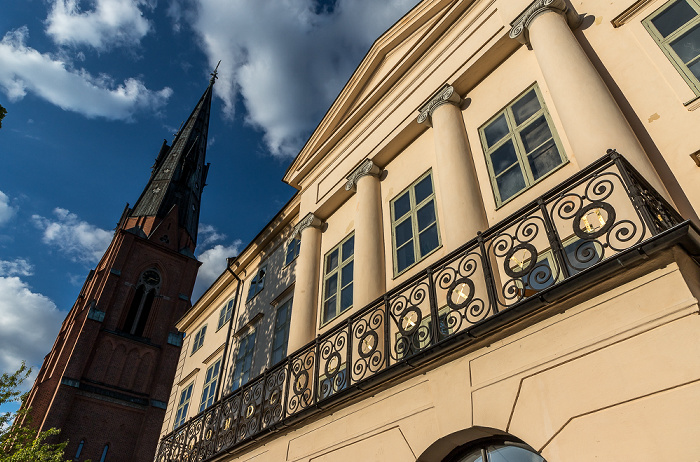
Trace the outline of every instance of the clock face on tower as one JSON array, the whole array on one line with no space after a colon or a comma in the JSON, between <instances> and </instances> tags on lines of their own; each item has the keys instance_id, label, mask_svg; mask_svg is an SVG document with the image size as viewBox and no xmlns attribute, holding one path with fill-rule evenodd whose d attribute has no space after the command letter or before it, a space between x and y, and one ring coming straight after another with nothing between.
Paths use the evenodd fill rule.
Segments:
<instances>
[{"instance_id":1,"label":"clock face on tower","mask_svg":"<svg viewBox=\"0 0 700 462\"><path fill-rule=\"evenodd\" d=\"M156 286L160 281L160 277L158 273L156 271L152 270L148 270L143 273L143 274L142 278L145 283L152 286Z\"/></svg>"}]
</instances>

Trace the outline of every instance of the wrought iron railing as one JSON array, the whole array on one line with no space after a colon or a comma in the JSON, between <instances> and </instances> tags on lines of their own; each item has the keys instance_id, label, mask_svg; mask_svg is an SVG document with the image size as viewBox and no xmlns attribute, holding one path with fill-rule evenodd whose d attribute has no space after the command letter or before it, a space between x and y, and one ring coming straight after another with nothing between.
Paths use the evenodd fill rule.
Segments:
<instances>
[{"instance_id":1,"label":"wrought iron railing","mask_svg":"<svg viewBox=\"0 0 700 462\"><path fill-rule=\"evenodd\" d=\"M446 345L454 347L470 341L472 334L506 313L520 313L519 307L533 305L554 288L561 287L581 273L592 273L607 260L680 223L682 218L619 154L611 150L601 159L450 254L347 318L309 344L162 438L156 457L158 462L207 460L299 420L399 373L407 366L415 366L439 353Z\"/></svg>"}]
</instances>

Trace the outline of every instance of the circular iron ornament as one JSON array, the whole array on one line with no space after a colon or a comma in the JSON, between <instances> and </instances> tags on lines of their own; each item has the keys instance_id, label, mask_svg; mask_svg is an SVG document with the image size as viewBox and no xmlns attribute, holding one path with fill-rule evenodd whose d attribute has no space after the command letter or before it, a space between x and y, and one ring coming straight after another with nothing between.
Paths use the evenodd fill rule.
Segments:
<instances>
[{"instance_id":1,"label":"circular iron ornament","mask_svg":"<svg viewBox=\"0 0 700 462\"><path fill-rule=\"evenodd\" d=\"M461 309L469 305L474 297L475 289L474 283L468 278L463 277L452 282L448 290L447 297L447 303L450 308L457 310ZM461 297L465 297L462 302L457 303L453 300L453 296L458 287L459 288L457 300ZM464 293L464 288L468 286L468 291L466 295Z\"/></svg>"},{"instance_id":2,"label":"circular iron ornament","mask_svg":"<svg viewBox=\"0 0 700 462\"><path fill-rule=\"evenodd\" d=\"M341 363L341 358L339 353L334 352L326 362L325 367L325 372L328 377L336 373Z\"/></svg>"},{"instance_id":3,"label":"circular iron ornament","mask_svg":"<svg viewBox=\"0 0 700 462\"><path fill-rule=\"evenodd\" d=\"M307 385L309 380L309 376L307 371L303 369L297 376L294 382L294 390L295 394L299 394L306 390Z\"/></svg>"},{"instance_id":4,"label":"circular iron ornament","mask_svg":"<svg viewBox=\"0 0 700 462\"><path fill-rule=\"evenodd\" d=\"M532 244L526 243L521 243L510 250L505 256L505 261L504 270L506 274L512 278L520 278L528 273L537 260L537 249ZM522 262L518 262L517 270L511 267L509 262L513 259L516 253L521 250L525 250L529 255L527 258L523 258Z\"/></svg>"},{"instance_id":5,"label":"circular iron ornament","mask_svg":"<svg viewBox=\"0 0 700 462\"><path fill-rule=\"evenodd\" d=\"M363 358L366 358L370 356L378 343L378 334L374 331L368 331L362 338L360 341L359 355Z\"/></svg>"},{"instance_id":6,"label":"circular iron ornament","mask_svg":"<svg viewBox=\"0 0 700 462\"><path fill-rule=\"evenodd\" d=\"M414 306L410 306L405 310L400 319L398 324L398 328L402 335L408 335L417 328L420 324L422 320L422 313L418 308ZM411 313L415 313L415 319L409 317Z\"/></svg>"},{"instance_id":7,"label":"circular iron ornament","mask_svg":"<svg viewBox=\"0 0 700 462\"><path fill-rule=\"evenodd\" d=\"M614 208L610 204L603 202L592 202L579 210L576 214L573 221L574 224L573 229L575 235L581 239L594 239L604 235L610 230L615 223L616 213ZM603 209L607 214L607 219L603 225L599 229L588 232L580 226L582 220L588 213L595 209Z\"/></svg>"}]
</instances>

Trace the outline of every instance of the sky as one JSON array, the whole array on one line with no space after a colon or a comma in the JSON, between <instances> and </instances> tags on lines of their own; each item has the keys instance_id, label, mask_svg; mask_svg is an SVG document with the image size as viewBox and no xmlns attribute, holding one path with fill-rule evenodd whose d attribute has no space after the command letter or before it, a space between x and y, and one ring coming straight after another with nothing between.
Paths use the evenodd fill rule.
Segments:
<instances>
[{"instance_id":1,"label":"sky","mask_svg":"<svg viewBox=\"0 0 700 462\"><path fill-rule=\"evenodd\" d=\"M193 303L225 268L225 259L236 255L293 195L294 189L280 181L284 173L375 40L418 2L407 0L3 0L0 21L0 104L7 109L0 133L0 372L14 371L24 360L37 371L49 350L90 269L95 267L107 246L126 203L133 205L149 179L150 169L164 138L170 143L180 124L187 118L207 86L211 71L221 59L210 119L207 160L211 165L201 207L197 257L203 263L194 288Z\"/></svg>"}]
</instances>

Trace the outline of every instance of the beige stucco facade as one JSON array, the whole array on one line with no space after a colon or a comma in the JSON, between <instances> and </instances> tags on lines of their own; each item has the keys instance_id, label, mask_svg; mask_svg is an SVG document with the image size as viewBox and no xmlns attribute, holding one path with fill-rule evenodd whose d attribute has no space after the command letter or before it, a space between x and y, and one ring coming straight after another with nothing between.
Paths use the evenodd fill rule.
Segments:
<instances>
[{"instance_id":1,"label":"beige stucco facade","mask_svg":"<svg viewBox=\"0 0 700 462\"><path fill-rule=\"evenodd\" d=\"M177 326L187 334L163 430L167 443L158 460L182 460L196 453L205 460L268 461L458 461L458 448L504 440L523 445L548 461L698 459L697 420L700 386L697 248L700 168L690 156L700 150L700 94L683 77L649 32L649 17L670 4L667 0L536 0L424 0L378 39L283 178L299 192L229 267ZM186 425L171 434L183 386L203 382L202 373L216 355L225 356L220 405L196 417L202 388L195 387ZM220 329L193 355L189 343L205 323L215 327L221 307L238 289L237 277L242 282L230 329ZM272 364L278 308L291 299L286 360ZM248 384L232 387L242 338L256 331ZM248 301L249 286L264 267L264 288ZM505 176L511 167L523 175L522 187ZM509 130L491 140L501 119ZM301 240L290 264L288 252L294 239ZM350 258L345 260L347 242L355 244Z\"/></svg>"}]
</instances>

